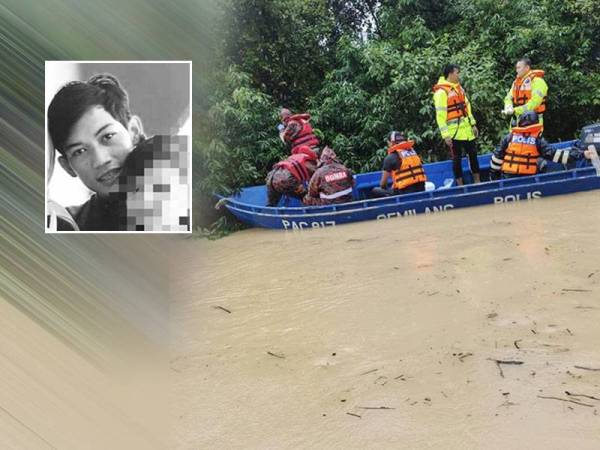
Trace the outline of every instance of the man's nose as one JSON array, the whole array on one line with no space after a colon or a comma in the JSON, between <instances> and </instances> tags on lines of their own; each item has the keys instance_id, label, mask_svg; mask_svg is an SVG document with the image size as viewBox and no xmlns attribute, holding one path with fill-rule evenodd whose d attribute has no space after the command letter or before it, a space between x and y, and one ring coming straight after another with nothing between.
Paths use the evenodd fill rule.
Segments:
<instances>
[{"instance_id":1,"label":"man's nose","mask_svg":"<svg viewBox=\"0 0 600 450\"><path fill-rule=\"evenodd\" d=\"M94 157L93 164L95 169L100 168L110 163L112 159L112 155L109 148L102 145L96 145L94 148Z\"/></svg>"}]
</instances>

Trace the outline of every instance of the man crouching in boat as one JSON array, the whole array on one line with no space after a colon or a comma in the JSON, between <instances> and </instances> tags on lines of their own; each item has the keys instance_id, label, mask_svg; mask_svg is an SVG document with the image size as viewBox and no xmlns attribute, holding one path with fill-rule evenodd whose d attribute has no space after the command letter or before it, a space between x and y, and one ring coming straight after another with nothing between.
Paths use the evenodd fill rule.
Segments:
<instances>
[{"instance_id":1,"label":"man crouching in boat","mask_svg":"<svg viewBox=\"0 0 600 450\"><path fill-rule=\"evenodd\" d=\"M292 150L293 154L286 159L275 164L272 170L268 173L266 179L267 197L267 206L272 207L276 207L283 194L300 199L306 195L306 185L316 170L317 162L317 154L307 146L299 146Z\"/></svg>"},{"instance_id":2,"label":"man crouching in boat","mask_svg":"<svg viewBox=\"0 0 600 450\"><path fill-rule=\"evenodd\" d=\"M549 145L547 141L541 137L543 126L538 120L537 112L531 111L522 115L519 119L518 126L513 128L511 132L504 137L492 155L490 163L491 179L518 177L537 174L543 166L543 159L551 160L557 163L566 164L587 156L583 151L575 147L564 149L556 149Z\"/></svg>"},{"instance_id":3,"label":"man crouching in boat","mask_svg":"<svg viewBox=\"0 0 600 450\"><path fill-rule=\"evenodd\" d=\"M408 140L400 133L396 131L392 131L388 136L387 142L388 146L388 154L384 160L382 176L380 182L380 186L372 189L371 194L374 197L383 197L424 191L427 179L423 168L421 159L414 149L414 141ZM389 177L392 181L391 189L387 187Z\"/></svg>"},{"instance_id":4,"label":"man crouching in boat","mask_svg":"<svg viewBox=\"0 0 600 450\"><path fill-rule=\"evenodd\" d=\"M325 205L352 201L352 192L354 184L354 180L352 172L339 161L334 151L330 147L325 147L322 151L319 159L318 168L312 177L310 181L307 195L303 198L303 203L307 205Z\"/></svg>"}]
</instances>

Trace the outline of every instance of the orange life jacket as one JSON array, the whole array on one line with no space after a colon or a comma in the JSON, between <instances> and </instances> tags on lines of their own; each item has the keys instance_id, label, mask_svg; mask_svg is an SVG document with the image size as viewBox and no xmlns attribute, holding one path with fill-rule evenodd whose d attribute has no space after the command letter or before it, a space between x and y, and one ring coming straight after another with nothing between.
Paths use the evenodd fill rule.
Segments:
<instances>
[{"instance_id":1,"label":"orange life jacket","mask_svg":"<svg viewBox=\"0 0 600 450\"><path fill-rule=\"evenodd\" d=\"M286 125L290 120L294 120L298 121L302 124L302 128L298 135L290 142L292 149L301 145L306 145L310 147L314 147L318 146L320 142L314 133L313 129L309 121L310 119L310 115L306 113L301 114L297 114L286 117L284 121Z\"/></svg>"},{"instance_id":2,"label":"orange life jacket","mask_svg":"<svg viewBox=\"0 0 600 450\"><path fill-rule=\"evenodd\" d=\"M400 168L392 171L393 184L392 185L393 189L400 190L419 182L425 182L426 178L421 159L413 148L414 141L408 140L392 146L388 150L388 155L397 152L400 158L401 164Z\"/></svg>"},{"instance_id":3,"label":"orange life jacket","mask_svg":"<svg viewBox=\"0 0 600 450\"><path fill-rule=\"evenodd\" d=\"M283 168L289 171L295 178L301 182L305 182L309 181L316 168L316 164L309 167L307 163L310 161L316 162L317 158L315 152L310 152L314 154L310 155L307 153L297 153L290 156L285 160L279 162L274 165L274 168Z\"/></svg>"},{"instance_id":4,"label":"orange life jacket","mask_svg":"<svg viewBox=\"0 0 600 450\"><path fill-rule=\"evenodd\" d=\"M534 79L539 77L540 79L544 77L544 70L531 70L522 78L517 77L513 83L512 88L512 94L513 104L515 107L525 105L532 98L532 89L531 87ZM547 96L544 96L542 103L536 108L534 110L538 115L546 111L546 102Z\"/></svg>"},{"instance_id":5,"label":"orange life jacket","mask_svg":"<svg viewBox=\"0 0 600 450\"><path fill-rule=\"evenodd\" d=\"M447 95L447 122L455 121L463 117L468 117L468 114L466 106L466 95L464 90L460 85L456 88L447 84L435 84L432 89L434 93L439 89L443 89Z\"/></svg>"},{"instance_id":6,"label":"orange life jacket","mask_svg":"<svg viewBox=\"0 0 600 450\"><path fill-rule=\"evenodd\" d=\"M541 134L543 127L541 124L534 124L526 127L516 127L512 129L512 135L504 156L502 167L502 172L515 175L532 175L537 173L537 160L540 155L537 147L538 139Z\"/></svg>"}]
</instances>

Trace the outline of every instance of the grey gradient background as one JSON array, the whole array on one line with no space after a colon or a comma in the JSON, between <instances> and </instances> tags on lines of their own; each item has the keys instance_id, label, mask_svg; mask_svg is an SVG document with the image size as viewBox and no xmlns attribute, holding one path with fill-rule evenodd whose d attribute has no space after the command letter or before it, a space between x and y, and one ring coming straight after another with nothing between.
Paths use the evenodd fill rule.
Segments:
<instances>
[{"instance_id":1,"label":"grey gradient background","mask_svg":"<svg viewBox=\"0 0 600 450\"><path fill-rule=\"evenodd\" d=\"M85 1L77 0L1 0L0 9L0 374L0 448L120 449L169 448L166 415L169 331L169 274L177 265L177 256L170 251L170 243L183 237L100 235L44 235L44 60L193 60L194 109L203 107L204 75L211 65L211 3L187 0L173 2L132 0Z\"/></svg>"}]
</instances>

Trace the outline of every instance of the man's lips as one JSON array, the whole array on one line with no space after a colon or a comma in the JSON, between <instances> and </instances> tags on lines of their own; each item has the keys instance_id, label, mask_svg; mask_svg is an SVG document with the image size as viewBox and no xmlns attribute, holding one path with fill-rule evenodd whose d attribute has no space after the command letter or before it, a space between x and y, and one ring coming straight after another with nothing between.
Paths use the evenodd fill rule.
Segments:
<instances>
[{"instance_id":1,"label":"man's lips","mask_svg":"<svg viewBox=\"0 0 600 450\"><path fill-rule=\"evenodd\" d=\"M120 174L121 170L120 168L117 168L106 171L101 176L97 177L97 181L102 184L109 185L111 185L116 181Z\"/></svg>"}]
</instances>

